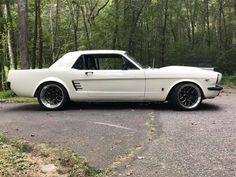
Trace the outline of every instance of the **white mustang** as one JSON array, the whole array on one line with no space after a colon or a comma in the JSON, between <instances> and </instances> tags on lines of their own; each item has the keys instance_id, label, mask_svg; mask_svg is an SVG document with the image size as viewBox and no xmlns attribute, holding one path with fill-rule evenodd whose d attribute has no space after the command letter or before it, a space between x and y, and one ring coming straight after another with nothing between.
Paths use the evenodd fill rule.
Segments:
<instances>
[{"instance_id":1,"label":"white mustang","mask_svg":"<svg viewBox=\"0 0 236 177\"><path fill-rule=\"evenodd\" d=\"M217 97L223 88L218 85L223 74L216 72L194 67L174 66L165 67L158 69L144 68L133 58L128 55L126 51L106 50L91 50L89 51L83 51L71 52L66 54L47 69L25 70L10 70L8 78L9 84L14 93L20 96L33 97L37 97L40 104L45 110L58 110L64 107L69 100L73 101L104 102L113 102L156 101L168 101L172 103L174 107L180 110L191 110L197 108L203 99Z\"/></svg>"}]
</instances>

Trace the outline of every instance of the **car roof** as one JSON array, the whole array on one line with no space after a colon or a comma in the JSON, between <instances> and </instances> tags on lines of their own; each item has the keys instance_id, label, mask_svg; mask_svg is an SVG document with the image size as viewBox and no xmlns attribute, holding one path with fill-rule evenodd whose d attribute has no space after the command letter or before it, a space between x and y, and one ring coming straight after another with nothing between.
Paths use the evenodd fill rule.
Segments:
<instances>
[{"instance_id":1,"label":"car roof","mask_svg":"<svg viewBox=\"0 0 236 177\"><path fill-rule=\"evenodd\" d=\"M126 51L118 50L83 50L79 51L69 52L70 53L82 55L80 54L122 54L126 53Z\"/></svg>"},{"instance_id":2,"label":"car roof","mask_svg":"<svg viewBox=\"0 0 236 177\"><path fill-rule=\"evenodd\" d=\"M78 58L80 55L93 54L121 54L121 55L126 53L126 51L118 50L82 50L80 51L76 51L67 53L64 55L53 64L50 68L59 68L64 67L62 68L72 67L72 66Z\"/></svg>"}]
</instances>

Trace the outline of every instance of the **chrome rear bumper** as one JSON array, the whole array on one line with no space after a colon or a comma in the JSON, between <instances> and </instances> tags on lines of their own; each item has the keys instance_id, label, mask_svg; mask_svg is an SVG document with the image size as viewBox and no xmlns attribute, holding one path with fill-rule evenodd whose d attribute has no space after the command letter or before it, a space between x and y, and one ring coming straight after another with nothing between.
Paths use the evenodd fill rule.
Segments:
<instances>
[{"instance_id":1,"label":"chrome rear bumper","mask_svg":"<svg viewBox=\"0 0 236 177\"><path fill-rule=\"evenodd\" d=\"M5 82L4 84L4 88L7 90L11 89L11 83L9 82Z\"/></svg>"}]
</instances>

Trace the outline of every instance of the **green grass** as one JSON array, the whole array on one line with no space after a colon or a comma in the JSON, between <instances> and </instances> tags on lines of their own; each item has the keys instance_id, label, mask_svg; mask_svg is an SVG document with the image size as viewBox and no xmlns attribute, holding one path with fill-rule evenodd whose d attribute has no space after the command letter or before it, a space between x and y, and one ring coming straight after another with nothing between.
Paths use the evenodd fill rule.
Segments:
<instances>
[{"instance_id":1,"label":"green grass","mask_svg":"<svg viewBox=\"0 0 236 177\"><path fill-rule=\"evenodd\" d=\"M0 102L16 103L29 103L36 102L36 99L35 98L21 97L16 96L12 91L8 90L6 91L0 91Z\"/></svg>"},{"instance_id":2,"label":"green grass","mask_svg":"<svg viewBox=\"0 0 236 177\"><path fill-rule=\"evenodd\" d=\"M14 93L12 91L8 90L6 91L0 91L0 99L6 99L12 97L14 97Z\"/></svg>"},{"instance_id":3,"label":"green grass","mask_svg":"<svg viewBox=\"0 0 236 177\"><path fill-rule=\"evenodd\" d=\"M65 174L66 176L95 177L100 177L105 176L104 172L95 169L88 165L87 161L84 157L80 157L71 150L65 149L54 148L44 144L38 145L33 145L27 142L23 142L11 140L0 134L0 177L17 176L25 177L30 176L47 176L41 170L41 165L54 164L57 168L56 172L52 175L48 176L57 176Z\"/></svg>"},{"instance_id":4,"label":"green grass","mask_svg":"<svg viewBox=\"0 0 236 177\"><path fill-rule=\"evenodd\" d=\"M229 76L223 76L221 83L226 86L232 88L236 89L236 75L231 75Z\"/></svg>"}]
</instances>

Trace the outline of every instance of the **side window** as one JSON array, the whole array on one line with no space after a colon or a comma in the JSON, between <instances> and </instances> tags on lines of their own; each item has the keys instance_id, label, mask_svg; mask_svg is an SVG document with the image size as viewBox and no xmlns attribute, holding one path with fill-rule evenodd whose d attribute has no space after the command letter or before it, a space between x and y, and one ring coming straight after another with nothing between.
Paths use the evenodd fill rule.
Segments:
<instances>
[{"instance_id":1,"label":"side window","mask_svg":"<svg viewBox=\"0 0 236 177\"><path fill-rule=\"evenodd\" d=\"M125 70L138 70L138 69L134 64L129 61L130 60L125 59L124 65L123 68Z\"/></svg>"},{"instance_id":2,"label":"side window","mask_svg":"<svg viewBox=\"0 0 236 177\"><path fill-rule=\"evenodd\" d=\"M95 59L93 55L83 55L79 57L75 63L72 68L80 70L97 70L99 68L98 65L97 60Z\"/></svg>"},{"instance_id":3,"label":"side window","mask_svg":"<svg viewBox=\"0 0 236 177\"><path fill-rule=\"evenodd\" d=\"M128 60L122 56L117 54L95 54L91 55L84 55L80 57L79 58L75 63L73 67L74 68L80 70L137 70L138 68L132 63Z\"/></svg>"},{"instance_id":4,"label":"side window","mask_svg":"<svg viewBox=\"0 0 236 177\"><path fill-rule=\"evenodd\" d=\"M118 55L99 55L101 56L97 56L97 59L99 63L100 68L99 66L100 71L101 70L122 70L123 68L123 60L122 56Z\"/></svg>"},{"instance_id":5,"label":"side window","mask_svg":"<svg viewBox=\"0 0 236 177\"><path fill-rule=\"evenodd\" d=\"M84 61L85 65L85 68L89 70L98 70L99 68L97 60L94 56L95 55L84 55L84 59L85 63Z\"/></svg>"},{"instance_id":6,"label":"side window","mask_svg":"<svg viewBox=\"0 0 236 177\"><path fill-rule=\"evenodd\" d=\"M84 56L80 56L75 63L72 68L76 69L81 70L85 69L84 64Z\"/></svg>"}]
</instances>

